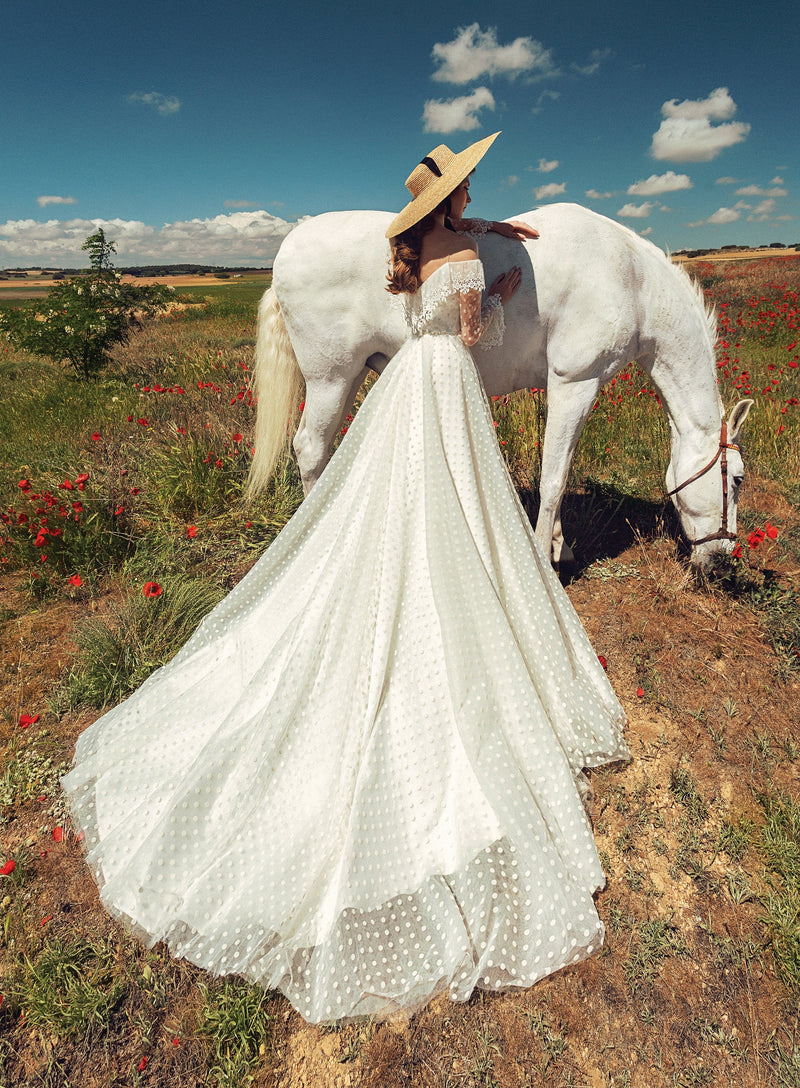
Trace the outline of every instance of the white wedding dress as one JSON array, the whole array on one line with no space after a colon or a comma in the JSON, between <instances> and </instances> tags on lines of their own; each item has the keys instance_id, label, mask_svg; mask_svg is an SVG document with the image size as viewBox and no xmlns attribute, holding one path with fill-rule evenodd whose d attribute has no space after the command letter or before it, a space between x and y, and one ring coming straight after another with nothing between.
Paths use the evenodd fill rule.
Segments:
<instances>
[{"instance_id":1,"label":"white wedding dress","mask_svg":"<svg viewBox=\"0 0 800 1088\"><path fill-rule=\"evenodd\" d=\"M499 451L486 397L469 350L460 339L460 299L483 284L482 265L478 260L441 265L406 304L413 333L375 385L313 491L255 567L209 616L175 658L81 735L65 785L105 907L149 943L165 940L172 952L216 973L239 973L267 988L279 988L309 1022L413 1010L439 991L465 1001L476 986L494 991L524 986L597 950L604 933L591 896L605 882L582 801L584 769L629 757L622 735L624 716L575 612L534 537ZM488 322L488 339L502 323L502 308Z\"/></svg>"}]
</instances>

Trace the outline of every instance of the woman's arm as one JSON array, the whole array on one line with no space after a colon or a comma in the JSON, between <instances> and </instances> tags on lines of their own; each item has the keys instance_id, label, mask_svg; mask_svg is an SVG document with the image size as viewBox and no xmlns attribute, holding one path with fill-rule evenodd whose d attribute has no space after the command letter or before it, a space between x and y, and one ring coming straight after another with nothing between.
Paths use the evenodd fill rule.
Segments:
<instances>
[{"instance_id":1,"label":"woman's arm","mask_svg":"<svg viewBox=\"0 0 800 1088\"><path fill-rule=\"evenodd\" d=\"M460 293L461 339L469 348L480 341L484 347L500 345L503 339L505 328L503 307L518 289L521 281L521 269L517 266L495 278L484 300L479 290L470 289Z\"/></svg>"},{"instance_id":2,"label":"woman's arm","mask_svg":"<svg viewBox=\"0 0 800 1088\"><path fill-rule=\"evenodd\" d=\"M490 231L511 239L523 241L529 239L539 238L539 232L525 223L518 221L503 222L499 221L488 221L476 218L459 220L450 218L450 225L457 233L467 233L475 235L480 235Z\"/></svg>"}]
</instances>

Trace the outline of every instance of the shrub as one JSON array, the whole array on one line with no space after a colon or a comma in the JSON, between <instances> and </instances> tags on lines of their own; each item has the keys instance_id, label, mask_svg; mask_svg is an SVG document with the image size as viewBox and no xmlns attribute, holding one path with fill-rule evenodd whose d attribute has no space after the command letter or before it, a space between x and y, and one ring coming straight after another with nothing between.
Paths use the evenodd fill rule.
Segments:
<instances>
[{"instance_id":1,"label":"shrub","mask_svg":"<svg viewBox=\"0 0 800 1088\"><path fill-rule=\"evenodd\" d=\"M92 261L92 270L89 275L68 278L51 289L42 310L31 306L5 310L0 315L0 327L14 346L40 356L68 362L80 378L96 377L110 360L109 352L113 346L127 341L131 330L144 317L149 317L166 308L173 289L162 285L138 286L122 283L120 277L110 267L107 256L114 250L113 242L106 242L102 229L84 242L84 249L89 249Z\"/></svg>"}]
</instances>

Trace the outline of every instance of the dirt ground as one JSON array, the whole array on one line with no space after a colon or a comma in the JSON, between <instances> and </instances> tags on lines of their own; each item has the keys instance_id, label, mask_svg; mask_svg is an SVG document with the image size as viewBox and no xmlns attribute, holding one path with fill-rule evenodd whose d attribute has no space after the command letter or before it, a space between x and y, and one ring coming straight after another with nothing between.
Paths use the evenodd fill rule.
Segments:
<instances>
[{"instance_id":1,"label":"dirt ground","mask_svg":"<svg viewBox=\"0 0 800 1088\"><path fill-rule=\"evenodd\" d=\"M776 1052L797 1030L798 1004L777 977L763 920L764 869L751 849L734 861L719 844L722 827L759 819L758 792L773 786L799 796L798 760L781 755L798 735L799 675L783 670L758 616L728 595L695 584L670 535L649 535L622 510L620 523L594 551L568 591L628 715L632 763L594 773L592 818L609 884L596 901L608 933L601 953L520 993L475 996L463 1006L439 998L411 1019L330 1029L306 1024L281 996L271 1000L272 1034L263 1063L256 1069L254 1084L282 1088L512 1088L536 1085L649 1088L736 1083L745 1088L799 1083L777 1079ZM98 712L50 713L46 701L70 667L75 629L88 610L105 613L115 594L92 601L59 601L32 607L19 574L0 575L0 704L8 710L0 725L0 744L11 740L22 712L42 711L26 742L46 731L56 758L68 759L76 737ZM119 933L102 909L72 835L56 846L48 839L52 797L19 807L4 834L7 850L28 842L42 858L32 866L32 907L65 935ZM195 1041L174 1052L167 1039L180 1014L169 1007L141 1085L199 1087L207 1083ZM782 526L795 526L799 514L763 481L748 480L740 503ZM17 1028L18 1084L38 1084L52 1043ZM86 1070L85 1084L123 1084L134 1044L119 1038L120 1054L106 1057L109 1079L93 1079L98 1055L72 1055L72 1074ZM184 968L183 1017L203 972ZM163 953L153 969L177 970Z\"/></svg>"}]
</instances>

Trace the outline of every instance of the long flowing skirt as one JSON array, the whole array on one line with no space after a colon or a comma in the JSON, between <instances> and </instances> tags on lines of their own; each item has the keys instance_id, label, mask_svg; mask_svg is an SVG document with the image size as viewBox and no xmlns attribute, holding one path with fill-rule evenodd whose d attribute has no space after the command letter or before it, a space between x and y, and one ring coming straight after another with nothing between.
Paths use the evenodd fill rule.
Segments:
<instances>
[{"instance_id":1,"label":"long flowing skirt","mask_svg":"<svg viewBox=\"0 0 800 1088\"><path fill-rule=\"evenodd\" d=\"M165 940L172 952L216 973L235 972L284 993L308 1021L324 1021L417 1008L438 991L464 1001L476 986L494 990L523 987L597 949L604 934L591 896L605 881L582 801L584 769L629 757L622 735L624 716L580 622L532 533L497 446L489 407L470 353L455 336L427 336L409 341L376 384L310 496L252 570L209 616L175 658L79 737L73 770L63 780L105 906L149 943Z\"/></svg>"}]
</instances>

